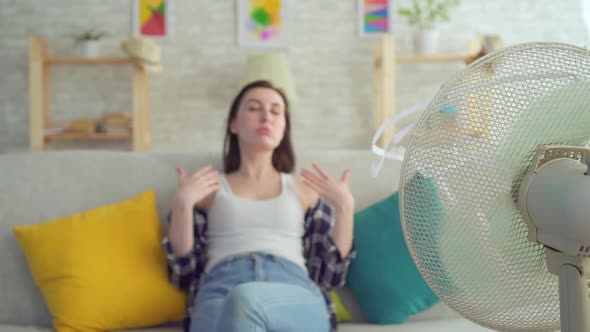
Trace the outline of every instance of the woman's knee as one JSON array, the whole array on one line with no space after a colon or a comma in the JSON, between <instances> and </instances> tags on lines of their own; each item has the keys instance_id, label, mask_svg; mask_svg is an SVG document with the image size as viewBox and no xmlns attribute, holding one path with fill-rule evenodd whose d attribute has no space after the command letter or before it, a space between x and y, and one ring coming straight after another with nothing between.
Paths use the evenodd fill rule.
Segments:
<instances>
[{"instance_id":1,"label":"woman's knee","mask_svg":"<svg viewBox=\"0 0 590 332\"><path fill-rule=\"evenodd\" d=\"M226 301L226 305L232 306L236 308L247 309L254 309L261 304L258 298L263 290L261 288L262 284L257 282L247 282L234 287L227 295Z\"/></svg>"},{"instance_id":2,"label":"woman's knee","mask_svg":"<svg viewBox=\"0 0 590 332\"><path fill-rule=\"evenodd\" d=\"M222 331L236 331L245 326L253 326L264 327L266 319L263 310L264 306L260 300L261 285L256 282L248 282L234 287L228 294L225 300L220 323Z\"/></svg>"}]
</instances>

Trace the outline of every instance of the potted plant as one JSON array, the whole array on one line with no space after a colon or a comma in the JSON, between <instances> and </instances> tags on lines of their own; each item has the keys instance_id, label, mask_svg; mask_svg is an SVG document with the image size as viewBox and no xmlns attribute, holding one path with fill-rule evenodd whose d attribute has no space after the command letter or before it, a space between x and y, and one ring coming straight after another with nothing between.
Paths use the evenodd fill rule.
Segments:
<instances>
[{"instance_id":1,"label":"potted plant","mask_svg":"<svg viewBox=\"0 0 590 332\"><path fill-rule=\"evenodd\" d=\"M94 29L83 31L83 32L75 36L76 42L80 44L80 51L82 56L87 57L99 57L99 41L108 35L105 31L98 31Z\"/></svg>"},{"instance_id":2,"label":"potted plant","mask_svg":"<svg viewBox=\"0 0 590 332\"><path fill-rule=\"evenodd\" d=\"M407 17L409 25L415 29L413 39L414 49L416 54L431 54L435 53L438 44L439 34L437 27L437 23L449 21L449 9L458 6L461 0L412 0L412 6L409 8L402 8L397 11L399 15Z\"/></svg>"}]
</instances>

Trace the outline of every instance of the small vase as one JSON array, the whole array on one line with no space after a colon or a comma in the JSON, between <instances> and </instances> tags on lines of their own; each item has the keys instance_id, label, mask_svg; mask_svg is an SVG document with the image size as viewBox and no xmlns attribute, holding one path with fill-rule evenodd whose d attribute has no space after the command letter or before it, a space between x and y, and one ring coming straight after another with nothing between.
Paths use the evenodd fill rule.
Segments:
<instances>
[{"instance_id":1,"label":"small vase","mask_svg":"<svg viewBox=\"0 0 590 332\"><path fill-rule=\"evenodd\" d=\"M81 56L89 58L94 58L99 56L99 42L95 40L88 40L90 41L85 41L81 42L80 49Z\"/></svg>"},{"instance_id":2,"label":"small vase","mask_svg":"<svg viewBox=\"0 0 590 332\"><path fill-rule=\"evenodd\" d=\"M438 47L439 37L439 30L435 29L430 29L428 30L419 30L415 31L413 37L414 47L414 51L416 55L432 55L436 53Z\"/></svg>"}]
</instances>

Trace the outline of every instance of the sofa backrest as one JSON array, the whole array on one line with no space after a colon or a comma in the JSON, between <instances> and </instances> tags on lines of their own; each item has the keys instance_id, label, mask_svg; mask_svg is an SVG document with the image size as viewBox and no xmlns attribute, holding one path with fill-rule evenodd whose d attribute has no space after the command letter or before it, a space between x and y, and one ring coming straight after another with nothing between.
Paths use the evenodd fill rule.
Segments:
<instances>
[{"instance_id":1,"label":"sofa backrest","mask_svg":"<svg viewBox=\"0 0 590 332\"><path fill-rule=\"evenodd\" d=\"M35 324L47 326L52 322L40 292L32 280L25 258L12 232L12 227L16 225L34 224L130 198L147 189L155 189L158 208L162 222L168 210L170 200L177 184L175 166L180 165L189 173L209 163L221 171L221 155L217 152L184 153L164 152L148 152L92 151L61 151L38 153L22 153L0 154L0 244L0 324ZM311 168L311 161L317 161L335 177L339 177L346 166L352 169L350 181L352 191L355 197L357 211L387 196L397 189L401 163L387 161L379 177L373 180L370 171L371 163L377 160L377 156L366 150L328 150L324 151L303 151L298 154L296 175L302 167Z\"/></svg>"}]
</instances>

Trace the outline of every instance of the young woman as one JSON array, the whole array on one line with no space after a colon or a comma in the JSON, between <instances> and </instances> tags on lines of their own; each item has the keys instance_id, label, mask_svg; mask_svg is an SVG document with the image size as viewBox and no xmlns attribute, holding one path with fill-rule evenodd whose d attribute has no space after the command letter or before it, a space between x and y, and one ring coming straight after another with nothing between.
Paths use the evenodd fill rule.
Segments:
<instances>
[{"instance_id":1,"label":"young woman","mask_svg":"<svg viewBox=\"0 0 590 332\"><path fill-rule=\"evenodd\" d=\"M189 293L185 330L194 332L267 331L336 331L336 321L329 290L344 285L349 264L355 256L353 237L354 199L348 187L349 170L345 170L340 178L334 179L315 162L312 169L303 169L300 176L291 175L296 163L291 141L288 101L282 91L266 81L256 81L245 86L232 102L227 122L223 155L224 170L221 174L210 165L202 167L193 174L186 174L182 168L178 168L178 186L172 201L168 233L162 242L167 255L169 276L173 284Z\"/></svg>"}]
</instances>

